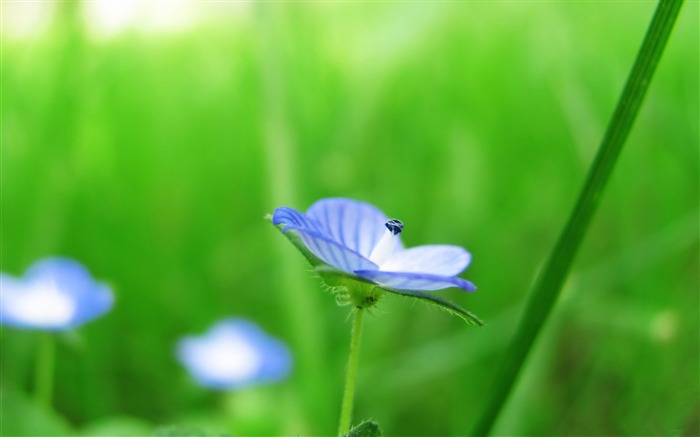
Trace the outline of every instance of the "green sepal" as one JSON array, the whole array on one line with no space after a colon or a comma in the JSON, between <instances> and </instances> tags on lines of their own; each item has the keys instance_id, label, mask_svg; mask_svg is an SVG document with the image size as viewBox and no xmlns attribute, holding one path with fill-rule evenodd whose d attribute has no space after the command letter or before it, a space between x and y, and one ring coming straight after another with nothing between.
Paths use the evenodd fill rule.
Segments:
<instances>
[{"instance_id":1,"label":"green sepal","mask_svg":"<svg viewBox=\"0 0 700 437\"><path fill-rule=\"evenodd\" d=\"M377 422L371 421L365 421L354 427L349 430L343 437L382 437L382 432Z\"/></svg>"},{"instance_id":2,"label":"green sepal","mask_svg":"<svg viewBox=\"0 0 700 437\"><path fill-rule=\"evenodd\" d=\"M486 324L475 315L456 304L437 295L428 292L417 290L405 290L382 286L385 291L395 294L415 298L437 306L442 309L452 314L461 318L470 325L484 326Z\"/></svg>"},{"instance_id":3,"label":"green sepal","mask_svg":"<svg viewBox=\"0 0 700 437\"><path fill-rule=\"evenodd\" d=\"M337 269L325 263L314 267L314 271L320 276L323 281L336 295L339 303L351 303L354 307L365 309L374 306L385 292L383 288L377 284L359 277Z\"/></svg>"}]
</instances>

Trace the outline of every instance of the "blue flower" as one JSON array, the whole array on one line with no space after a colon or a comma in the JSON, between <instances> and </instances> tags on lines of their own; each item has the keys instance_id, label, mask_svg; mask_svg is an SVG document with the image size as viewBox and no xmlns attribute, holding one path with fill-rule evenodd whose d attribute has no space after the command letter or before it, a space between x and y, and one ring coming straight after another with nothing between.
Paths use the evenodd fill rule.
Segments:
<instances>
[{"instance_id":1,"label":"blue flower","mask_svg":"<svg viewBox=\"0 0 700 437\"><path fill-rule=\"evenodd\" d=\"M105 284L94 281L89 272L78 262L63 258L47 258L34 263L25 273L24 278L16 278L6 274L0 274L0 324L19 328L56 331L74 328L106 313L113 306L113 295L111 289Z\"/></svg>"},{"instance_id":2,"label":"blue flower","mask_svg":"<svg viewBox=\"0 0 700 437\"><path fill-rule=\"evenodd\" d=\"M291 357L288 348L280 341L269 336L253 323L242 319L230 318L219 322L210 328L208 332L200 337L187 336L179 342L177 348L177 357L198 383L206 387L217 389L233 389L265 382L270 382L282 379L289 373L291 366Z\"/></svg>"},{"instance_id":3,"label":"blue flower","mask_svg":"<svg viewBox=\"0 0 700 437\"><path fill-rule=\"evenodd\" d=\"M336 269L384 288L388 287L401 290L436 290L455 286L472 292L477 288L470 282L457 276L470 264L471 256L464 248L450 245L427 245L406 249L402 245L400 234L403 229L403 223L395 219L391 220L373 205L348 199L332 198L319 200L311 206L305 214L288 207L280 207L275 210L272 219L273 224L280 225L285 233L293 231L298 234L306 248L317 258Z\"/></svg>"}]
</instances>

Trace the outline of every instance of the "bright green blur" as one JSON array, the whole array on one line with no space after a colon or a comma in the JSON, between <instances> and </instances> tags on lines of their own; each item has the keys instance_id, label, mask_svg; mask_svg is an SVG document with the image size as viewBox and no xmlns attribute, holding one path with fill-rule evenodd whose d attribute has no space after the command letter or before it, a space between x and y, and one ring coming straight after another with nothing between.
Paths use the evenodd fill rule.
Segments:
<instances>
[{"instance_id":1,"label":"bright green blur","mask_svg":"<svg viewBox=\"0 0 700 437\"><path fill-rule=\"evenodd\" d=\"M133 27L106 36L93 9L75 2L51 3L44 32L29 37L15 34L21 3L3 2L2 77L2 271L17 275L38 258L51 255L73 256L116 290L116 306L108 315L58 339L51 414L34 407L34 371L41 335L4 328L0 331L4 435L143 435L175 425L230 435L328 435L336 431L351 329L350 307L338 307L293 246L263 217L281 205L304 209L321 197L342 196L370 202L407 224L401 237L407 246L436 243L458 244L472 251L474 262L463 275L480 288L475 294L450 289L438 293L477 314L488 326L476 328L447 313L390 295L366 315L353 422L373 418L388 435L465 435L476 418L536 276L569 215L655 6L652 2L552 2L218 3L193 4L187 16L199 18L189 28L153 29L144 8L136 8ZM698 429L699 329L699 45L698 2L687 2L561 298L493 432L497 435L675 435ZM201 333L219 318L233 315L251 319L292 347L296 365L289 381L223 395L199 388L174 359L174 346L181 335ZM178 22L162 9L161 22Z\"/></svg>"}]
</instances>

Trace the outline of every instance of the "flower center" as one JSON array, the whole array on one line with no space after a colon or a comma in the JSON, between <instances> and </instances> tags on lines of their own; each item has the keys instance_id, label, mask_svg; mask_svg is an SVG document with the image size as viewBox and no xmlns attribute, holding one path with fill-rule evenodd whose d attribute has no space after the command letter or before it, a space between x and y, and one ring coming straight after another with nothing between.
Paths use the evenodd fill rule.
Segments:
<instances>
[{"instance_id":1,"label":"flower center","mask_svg":"<svg viewBox=\"0 0 700 437\"><path fill-rule=\"evenodd\" d=\"M388 260L395 250L399 243L399 238L396 236L401 233L404 227L404 223L397 219L391 219L385 223L387 230L372 251L368 259L379 266L380 266Z\"/></svg>"}]
</instances>

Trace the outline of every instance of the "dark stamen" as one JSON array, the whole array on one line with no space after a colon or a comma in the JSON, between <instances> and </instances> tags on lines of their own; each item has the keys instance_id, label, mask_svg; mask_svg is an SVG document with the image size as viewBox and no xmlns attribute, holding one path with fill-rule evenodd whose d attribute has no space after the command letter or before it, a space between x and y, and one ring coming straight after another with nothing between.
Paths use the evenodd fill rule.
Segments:
<instances>
[{"instance_id":1,"label":"dark stamen","mask_svg":"<svg viewBox=\"0 0 700 437\"><path fill-rule=\"evenodd\" d=\"M402 232L404 225L400 220L396 219L392 219L387 222L386 223L385 225L389 231L396 235Z\"/></svg>"}]
</instances>

